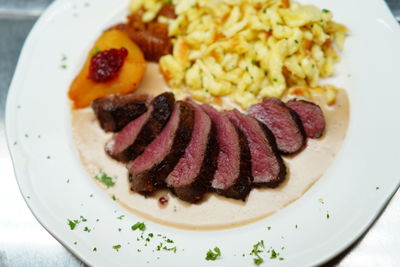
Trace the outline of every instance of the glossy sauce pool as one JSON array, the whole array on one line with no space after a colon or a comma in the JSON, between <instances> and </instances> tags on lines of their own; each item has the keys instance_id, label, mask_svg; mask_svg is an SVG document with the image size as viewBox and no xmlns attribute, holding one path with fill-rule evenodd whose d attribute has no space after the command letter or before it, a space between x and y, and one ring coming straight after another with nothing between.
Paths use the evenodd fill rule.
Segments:
<instances>
[{"instance_id":1,"label":"glossy sauce pool","mask_svg":"<svg viewBox=\"0 0 400 267\"><path fill-rule=\"evenodd\" d=\"M206 194L204 201L198 204L191 204L181 201L166 190L160 191L153 196L148 198L130 191L128 180L128 172L124 164L119 163L107 156L104 150L105 144L112 136L101 129L91 108L72 110L72 131L82 163L92 178L102 171L115 178L116 185L107 189L103 184L96 182L110 197L114 195L119 203L128 210L138 216L163 224L179 228L198 230L208 230L234 227L253 222L274 214L302 196L314 183L320 179L333 162L340 149L347 132L349 117L349 100L345 91L340 89L335 106L328 106L316 97L315 102L320 105L323 110L326 121L326 127L324 136L318 140L308 139L306 148L297 155L283 158L288 170L288 174L285 180L277 189L253 189L245 202L226 198L213 193ZM146 93L154 95L169 90L161 75L156 64L149 64L145 76L138 93ZM160 196L168 199L168 203L164 206L159 203Z\"/></svg>"}]
</instances>

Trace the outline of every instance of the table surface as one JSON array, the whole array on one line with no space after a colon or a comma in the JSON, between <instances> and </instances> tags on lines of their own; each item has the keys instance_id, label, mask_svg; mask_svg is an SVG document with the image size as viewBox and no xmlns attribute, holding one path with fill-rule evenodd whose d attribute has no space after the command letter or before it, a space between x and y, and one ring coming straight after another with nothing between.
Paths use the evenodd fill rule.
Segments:
<instances>
[{"instance_id":1,"label":"table surface","mask_svg":"<svg viewBox=\"0 0 400 267\"><path fill-rule=\"evenodd\" d=\"M0 132L0 168L1 172L0 201L0 267L45 266L85 266L82 262L76 258L48 233L36 220L26 205L19 191L14 175L12 163L6 146L4 123L5 103L10 83L22 45L31 28L39 16L53 0L0 0ZM395 195L381 215L366 233L351 247L331 261L325 266L400 266L400 189ZM396 18L400 23L400 0L386 0Z\"/></svg>"}]
</instances>

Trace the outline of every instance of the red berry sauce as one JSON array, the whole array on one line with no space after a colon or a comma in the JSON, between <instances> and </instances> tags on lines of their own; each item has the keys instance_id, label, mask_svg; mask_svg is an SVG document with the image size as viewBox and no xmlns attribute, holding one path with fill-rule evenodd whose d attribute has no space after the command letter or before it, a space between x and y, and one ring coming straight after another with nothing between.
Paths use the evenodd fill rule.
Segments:
<instances>
[{"instance_id":1,"label":"red berry sauce","mask_svg":"<svg viewBox=\"0 0 400 267\"><path fill-rule=\"evenodd\" d=\"M106 82L115 78L118 74L128 54L128 50L123 47L119 49L113 49L101 51L94 55L91 59L89 70L89 78L96 82Z\"/></svg>"}]
</instances>

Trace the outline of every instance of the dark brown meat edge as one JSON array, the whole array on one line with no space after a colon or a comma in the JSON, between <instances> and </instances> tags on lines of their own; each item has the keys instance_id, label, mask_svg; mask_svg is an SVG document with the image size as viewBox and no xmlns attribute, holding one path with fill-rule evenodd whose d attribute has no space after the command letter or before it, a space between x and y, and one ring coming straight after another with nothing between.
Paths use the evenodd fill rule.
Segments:
<instances>
[{"instance_id":1,"label":"dark brown meat edge","mask_svg":"<svg viewBox=\"0 0 400 267\"><path fill-rule=\"evenodd\" d=\"M93 109L102 129L107 132L118 132L124 127L131 121L137 118L143 114L147 111L148 97L147 95L140 95L128 94L126 95L113 95L97 99L92 102L92 109Z\"/></svg>"},{"instance_id":2,"label":"dark brown meat edge","mask_svg":"<svg viewBox=\"0 0 400 267\"><path fill-rule=\"evenodd\" d=\"M143 153L145 149L158 135L162 130L168 121L173 109L175 101L174 95L168 92L160 95L154 98L151 104L153 105L154 109L152 113L150 118L143 127L139 134L134 143L125 150L117 155L113 156L113 158L119 161L123 162L127 162L134 159L138 156Z\"/></svg>"},{"instance_id":3,"label":"dark brown meat edge","mask_svg":"<svg viewBox=\"0 0 400 267\"><path fill-rule=\"evenodd\" d=\"M239 175L234 185L224 190L216 190L216 192L226 197L245 201L249 193L250 193L252 180L253 180L251 170L251 156L250 151L247 140L243 132L235 126L234 126L237 132L239 137L240 157L240 166Z\"/></svg>"},{"instance_id":4,"label":"dark brown meat edge","mask_svg":"<svg viewBox=\"0 0 400 267\"><path fill-rule=\"evenodd\" d=\"M165 180L168 175L174 168L184 153L187 146L190 141L194 123L193 112L189 105L185 102L181 102L180 108L181 112L179 125L174 138L170 153L166 157L162 162L153 167L148 171L137 175L133 178L129 173L129 180L131 184L131 190L144 195L149 195L158 189L165 187Z\"/></svg>"},{"instance_id":5,"label":"dark brown meat edge","mask_svg":"<svg viewBox=\"0 0 400 267\"><path fill-rule=\"evenodd\" d=\"M211 130L210 131L208 140L207 147L202 165L200 171L200 173L193 183L189 185L181 187L173 187L169 189L181 199L188 202L193 203L197 203L202 200L204 194L210 190L210 183L213 176L217 168L217 161L218 157L219 147L216 137L216 129L214 123L212 122Z\"/></svg>"}]
</instances>

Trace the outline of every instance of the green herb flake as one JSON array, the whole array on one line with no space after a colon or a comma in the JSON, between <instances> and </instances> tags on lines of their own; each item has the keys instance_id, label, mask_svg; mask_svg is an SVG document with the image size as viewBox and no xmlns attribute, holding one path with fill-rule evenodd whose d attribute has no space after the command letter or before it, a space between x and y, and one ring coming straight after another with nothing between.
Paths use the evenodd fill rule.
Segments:
<instances>
[{"instance_id":1,"label":"green herb flake","mask_svg":"<svg viewBox=\"0 0 400 267\"><path fill-rule=\"evenodd\" d=\"M112 198L115 202L117 199L115 195L112 195Z\"/></svg>"},{"instance_id":2,"label":"green herb flake","mask_svg":"<svg viewBox=\"0 0 400 267\"><path fill-rule=\"evenodd\" d=\"M270 259L274 259L278 257L276 256L279 256L279 252L278 254L274 249L272 249Z\"/></svg>"},{"instance_id":3,"label":"green herb flake","mask_svg":"<svg viewBox=\"0 0 400 267\"><path fill-rule=\"evenodd\" d=\"M76 227L80 222L78 220L74 220L66 219L68 220L68 224L71 230L74 230Z\"/></svg>"},{"instance_id":4,"label":"green herb flake","mask_svg":"<svg viewBox=\"0 0 400 267\"><path fill-rule=\"evenodd\" d=\"M67 65L65 64L63 64L59 66L63 69L66 69L67 67Z\"/></svg>"},{"instance_id":5,"label":"green herb flake","mask_svg":"<svg viewBox=\"0 0 400 267\"><path fill-rule=\"evenodd\" d=\"M325 13L329 13L330 11L326 9L322 9L322 12Z\"/></svg>"},{"instance_id":6,"label":"green herb flake","mask_svg":"<svg viewBox=\"0 0 400 267\"><path fill-rule=\"evenodd\" d=\"M377 185L376 190L379 190L381 188L378 186Z\"/></svg>"},{"instance_id":7,"label":"green herb flake","mask_svg":"<svg viewBox=\"0 0 400 267\"><path fill-rule=\"evenodd\" d=\"M153 238L154 234L153 233L149 233L148 236L152 238Z\"/></svg>"},{"instance_id":8,"label":"green herb flake","mask_svg":"<svg viewBox=\"0 0 400 267\"><path fill-rule=\"evenodd\" d=\"M107 186L107 188L111 187L115 185L115 183L111 177L106 174L106 173L103 172L98 175L94 178Z\"/></svg>"},{"instance_id":9,"label":"green herb flake","mask_svg":"<svg viewBox=\"0 0 400 267\"><path fill-rule=\"evenodd\" d=\"M264 261L262 257L258 254L264 251L263 250L261 250L265 248L263 239L257 243L253 245L253 248L249 255L252 255L256 257L254 259L253 257L253 261L256 265L260 265Z\"/></svg>"},{"instance_id":10,"label":"green herb flake","mask_svg":"<svg viewBox=\"0 0 400 267\"><path fill-rule=\"evenodd\" d=\"M270 230L271 230L271 226L268 226L267 229Z\"/></svg>"},{"instance_id":11,"label":"green herb flake","mask_svg":"<svg viewBox=\"0 0 400 267\"><path fill-rule=\"evenodd\" d=\"M121 245L117 244L119 245L116 245L112 246L113 249L117 251L119 251L119 250L121 247Z\"/></svg>"},{"instance_id":12,"label":"green herb flake","mask_svg":"<svg viewBox=\"0 0 400 267\"><path fill-rule=\"evenodd\" d=\"M117 219L121 220L126 216L124 215L120 215L122 216L118 216Z\"/></svg>"},{"instance_id":13,"label":"green herb flake","mask_svg":"<svg viewBox=\"0 0 400 267\"><path fill-rule=\"evenodd\" d=\"M86 222L87 220L85 217L81 216L80 217L80 218L82 222Z\"/></svg>"},{"instance_id":14,"label":"green herb flake","mask_svg":"<svg viewBox=\"0 0 400 267\"><path fill-rule=\"evenodd\" d=\"M174 241L170 239L167 239L166 242L169 243L174 243Z\"/></svg>"},{"instance_id":15,"label":"green herb flake","mask_svg":"<svg viewBox=\"0 0 400 267\"><path fill-rule=\"evenodd\" d=\"M77 245L77 242L76 241L72 244Z\"/></svg>"},{"instance_id":16,"label":"green herb flake","mask_svg":"<svg viewBox=\"0 0 400 267\"><path fill-rule=\"evenodd\" d=\"M85 233L86 232L91 232L91 229L86 226L84 228Z\"/></svg>"},{"instance_id":17,"label":"green herb flake","mask_svg":"<svg viewBox=\"0 0 400 267\"><path fill-rule=\"evenodd\" d=\"M258 265L262 264L264 260L260 257L255 258L253 260L254 264Z\"/></svg>"},{"instance_id":18,"label":"green herb flake","mask_svg":"<svg viewBox=\"0 0 400 267\"><path fill-rule=\"evenodd\" d=\"M146 227L147 226L143 223L145 222L137 222L136 224L132 225L131 229L134 231L138 229L141 231L145 231Z\"/></svg>"},{"instance_id":19,"label":"green herb flake","mask_svg":"<svg viewBox=\"0 0 400 267\"><path fill-rule=\"evenodd\" d=\"M97 46L96 48L95 46L94 51L92 55L93 57L97 55L100 51L100 50Z\"/></svg>"},{"instance_id":20,"label":"green herb flake","mask_svg":"<svg viewBox=\"0 0 400 267\"><path fill-rule=\"evenodd\" d=\"M16 140L13 144L14 146L18 144Z\"/></svg>"},{"instance_id":21,"label":"green herb flake","mask_svg":"<svg viewBox=\"0 0 400 267\"><path fill-rule=\"evenodd\" d=\"M208 261L214 261L219 257L221 256L221 252L219 248L217 247L216 246L213 250L209 249L206 255L205 259Z\"/></svg>"},{"instance_id":22,"label":"green herb flake","mask_svg":"<svg viewBox=\"0 0 400 267\"><path fill-rule=\"evenodd\" d=\"M279 257L279 260L282 261L285 259L283 257Z\"/></svg>"},{"instance_id":23,"label":"green herb flake","mask_svg":"<svg viewBox=\"0 0 400 267\"><path fill-rule=\"evenodd\" d=\"M97 248L95 246L93 249L94 252L97 252Z\"/></svg>"},{"instance_id":24,"label":"green herb flake","mask_svg":"<svg viewBox=\"0 0 400 267\"><path fill-rule=\"evenodd\" d=\"M118 228L118 231L121 232L123 230L120 228Z\"/></svg>"},{"instance_id":25,"label":"green herb flake","mask_svg":"<svg viewBox=\"0 0 400 267\"><path fill-rule=\"evenodd\" d=\"M327 220L328 219L330 218L330 214L328 212L326 215Z\"/></svg>"},{"instance_id":26,"label":"green herb flake","mask_svg":"<svg viewBox=\"0 0 400 267\"><path fill-rule=\"evenodd\" d=\"M295 43L298 44L299 44L299 41L298 40L294 40Z\"/></svg>"}]
</instances>

